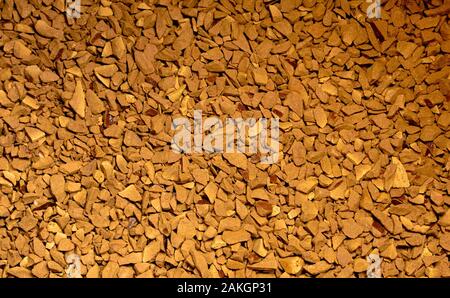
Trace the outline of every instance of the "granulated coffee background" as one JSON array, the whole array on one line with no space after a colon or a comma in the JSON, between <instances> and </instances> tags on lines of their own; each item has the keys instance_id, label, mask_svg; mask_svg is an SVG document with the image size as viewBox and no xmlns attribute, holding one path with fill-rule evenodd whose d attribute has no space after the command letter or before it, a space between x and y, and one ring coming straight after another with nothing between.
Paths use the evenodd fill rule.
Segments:
<instances>
[{"instance_id":1,"label":"granulated coffee background","mask_svg":"<svg viewBox=\"0 0 450 298\"><path fill-rule=\"evenodd\" d=\"M0 0L0 277L366 277L370 266L368 256L380 258L382 277L449 277L450 225L449 139L450 59L450 1L381 0L381 15L368 17L370 3L360 0L293 0L271 1L230 0L98 1L81 0L80 18L69 18L64 0ZM206 117L235 118L280 118L280 159L274 164L261 164L261 154L219 153L178 154L171 151L172 121L179 117L193 118L193 110L201 110Z\"/></svg>"}]
</instances>

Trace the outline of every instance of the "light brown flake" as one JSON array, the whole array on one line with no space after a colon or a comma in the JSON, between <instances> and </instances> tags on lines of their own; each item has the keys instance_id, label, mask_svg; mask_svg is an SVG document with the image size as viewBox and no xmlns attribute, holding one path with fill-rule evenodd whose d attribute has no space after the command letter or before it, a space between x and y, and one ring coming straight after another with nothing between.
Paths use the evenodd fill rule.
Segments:
<instances>
[{"instance_id":1,"label":"light brown flake","mask_svg":"<svg viewBox=\"0 0 450 298\"><path fill-rule=\"evenodd\" d=\"M250 240L250 233L247 232L247 231L240 229L242 230L234 231L224 231L222 235L222 239L228 244L235 244L240 242L244 242Z\"/></svg>"},{"instance_id":2,"label":"light brown flake","mask_svg":"<svg viewBox=\"0 0 450 298\"><path fill-rule=\"evenodd\" d=\"M65 179L63 175L61 174L57 174L50 177L50 188L52 193L55 197L57 201L62 202L64 201L66 195L65 188Z\"/></svg>"},{"instance_id":3,"label":"light brown flake","mask_svg":"<svg viewBox=\"0 0 450 298\"><path fill-rule=\"evenodd\" d=\"M363 230L363 228L357 223L352 219L347 219L349 220L343 220L342 223L342 230L345 235L350 238L353 239L357 238L358 236L362 234Z\"/></svg>"},{"instance_id":4,"label":"light brown flake","mask_svg":"<svg viewBox=\"0 0 450 298\"><path fill-rule=\"evenodd\" d=\"M118 193L120 196L128 199L131 201L135 202L142 201L142 197L135 185L130 185L125 188L125 189Z\"/></svg>"},{"instance_id":5,"label":"light brown flake","mask_svg":"<svg viewBox=\"0 0 450 298\"><path fill-rule=\"evenodd\" d=\"M85 95L82 84L80 80L77 80L76 83L75 90L69 103L69 104L73 109L81 118L85 118L85 114L86 104Z\"/></svg>"},{"instance_id":6,"label":"light brown flake","mask_svg":"<svg viewBox=\"0 0 450 298\"><path fill-rule=\"evenodd\" d=\"M292 257L282 258L279 259L279 263L286 273L294 275L298 273L302 270L304 263L304 262L300 257L296 256Z\"/></svg>"},{"instance_id":7,"label":"light brown flake","mask_svg":"<svg viewBox=\"0 0 450 298\"><path fill-rule=\"evenodd\" d=\"M26 127L25 130L27 134L30 138L32 142L34 142L44 137L45 137L45 133L39 129L31 127Z\"/></svg>"}]
</instances>

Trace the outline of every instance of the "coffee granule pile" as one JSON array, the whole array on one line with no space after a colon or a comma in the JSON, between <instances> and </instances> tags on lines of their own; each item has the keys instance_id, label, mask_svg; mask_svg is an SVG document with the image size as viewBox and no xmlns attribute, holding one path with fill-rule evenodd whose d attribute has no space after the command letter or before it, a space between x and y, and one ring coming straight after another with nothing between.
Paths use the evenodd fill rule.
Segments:
<instances>
[{"instance_id":1,"label":"coffee granule pile","mask_svg":"<svg viewBox=\"0 0 450 298\"><path fill-rule=\"evenodd\" d=\"M1 0L0 5L0 277L372 277L450 277L450 154L450 0L278 0L118 0ZM173 148L174 120L181 118L193 122L195 111L201 111L204 126L208 117L216 119L276 119L280 122L277 159L267 164L262 152L176 152Z\"/></svg>"}]
</instances>

